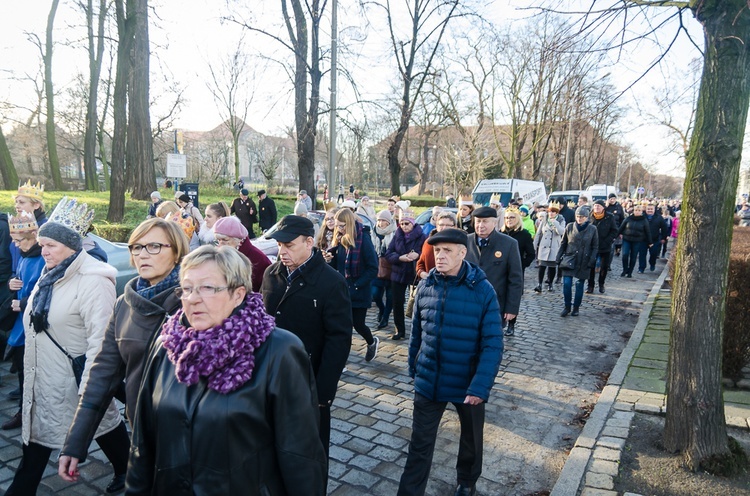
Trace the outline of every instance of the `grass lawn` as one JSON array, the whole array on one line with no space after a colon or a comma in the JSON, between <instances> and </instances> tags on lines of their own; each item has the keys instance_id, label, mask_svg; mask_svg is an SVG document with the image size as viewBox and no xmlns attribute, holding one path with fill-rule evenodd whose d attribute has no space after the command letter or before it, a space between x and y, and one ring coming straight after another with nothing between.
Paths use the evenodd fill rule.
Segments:
<instances>
[{"instance_id":1,"label":"grass lawn","mask_svg":"<svg viewBox=\"0 0 750 496\"><path fill-rule=\"evenodd\" d=\"M131 199L126 193L125 204L125 215L123 221L115 224L107 222L106 218L109 204L109 192L73 191L66 192L50 191L45 191L44 196L45 210L49 216L61 198L65 196L76 198L81 202L87 203L95 212L94 222L95 232L106 239L125 242L134 228L145 219L148 211L149 202ZM201 187L199 200L202 214L207 205L220 201L224 201L229 205L236 196L223 187ZM285 215L293 213L295 197L285 196L283 197L272 197L276 204L279 219ZM16 190L0 191L0 212L15 213L14 198ZM164 200L171 200L174 196L174 190L159 189ZM257 204L257 197L252 197L253 201Z\"/></svg>"}]
</instances>

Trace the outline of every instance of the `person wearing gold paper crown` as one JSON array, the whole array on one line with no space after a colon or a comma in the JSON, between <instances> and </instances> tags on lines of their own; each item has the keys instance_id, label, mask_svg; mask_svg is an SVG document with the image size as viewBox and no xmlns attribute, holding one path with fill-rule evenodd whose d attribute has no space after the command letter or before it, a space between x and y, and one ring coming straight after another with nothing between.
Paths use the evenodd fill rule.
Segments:
<instances>
[{"instance_id":1,"label":"person wearing gold paper crown","mask_svg":"<svg viewBox=\"0 0 750 496\"><path fill-rule=\"evenodd\" d=\"M18 370L19 387L10 398L19 400L19 410L11 419L3 424L1 428L7 430L21 427L22 420L21 403L24 376L23 371L24 335L23 312L27 305L27 300L39 277L44 266L44 261L41 255L41 248L37 243L36 236L38 228L34 215L22 211L18 216L12 216L9 222L11 239L20 252L20 258L16 271L15 277L11 278L8 284L10 291L16 291L16 295L11 301L11 309L15 314L16 318L9 336L6 357L11 358L14 368Z\"/></svg>"},{"instance_id":2,"label":"person wearing gold paper crown","mask_svg":"<svg viewBox=\"0 0 750 496\"><path fill-rule=\"evenodd\" d=\"M14 199L16 213L19 214L25 212L34 216L37 226L42 226L47 220L44 203L43 202L44 186L37 181L36 185L32 185L31 181L27 180L25 184L20 184ZM12 263L12 270L14 274L20 258L20 252L17 246L10 242L9 246ZM6 281L0 277L0 285L6 285ZM0 245L0 249L4 248Z\"/></svg>"},{"instance_id":3,"label":"person wearing gold paper crown","mask_svg":"<svg viewBox=\"0 0 750 496\"><path fill-rule=\"evenodd\" d=\"M93 219L93 213L74 199L62 198L48 222L39 228L37 238L46 265L30 297L24 313L25 336L22 429L22 458L6 495L22 495L35 494L52 451L61 448L77 407L79 395L85 388L94 358L100 348L115 301L115 269L95 259L84 250L82 239ZM107 488L107 493L123 489L129 448L129 439L125 425L114 403L110 402L105 415L97 430L97 442L114 467L114 477ZM85 364L79 376L74 370L84 356Z\"/></svg>"}]
</instances>

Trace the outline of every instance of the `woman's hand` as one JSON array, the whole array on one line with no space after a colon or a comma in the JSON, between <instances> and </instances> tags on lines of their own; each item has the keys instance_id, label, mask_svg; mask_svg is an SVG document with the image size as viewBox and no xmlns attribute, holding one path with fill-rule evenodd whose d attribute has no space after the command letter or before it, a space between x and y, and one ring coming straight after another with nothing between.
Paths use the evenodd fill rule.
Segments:
<instances>
[{"instance_id":1,"label":"woman's hand","mask_svg":"<svg viewBox=\"0 0 750 496\"><path fill-rule=\"evenodd\" d=\"M14 300L11 300L11 310L15 312L20 312L21 310L20 304L20 300L16 299L12 299Z\"/></svg>"},{"instance_id":2,"label":"woman's hand","mask_svg":"<svg viewBox=\"0 0 750 496\"><path fill-rule=\"evenodd\" d=\"M15 291L22 289L23 285L23 281L17 278L13 278L9 280L8 285L10 290Z\"/></svg>"},{"instance_id":3,"label":"woman's hand","mask_svg":"<svg viewBox=\"0 0 750 496\"><path fill-rule=\"evenodd\" d=\"M77 482L80 474L77 468L79 460L77 458L64 455L59 456L58 475L64 480L68 482Z\"/></svg>"},{"instance_id":4,"label":"woman's hand","mask_svg":"<svg viewBox=\"0 0 750 496\"><path fill-rule=\"evenodd\" d=\"M419 277L422 279L426 279L428 276L428 272L422 271L419 273Z\"/></svg>"}]
</instances>

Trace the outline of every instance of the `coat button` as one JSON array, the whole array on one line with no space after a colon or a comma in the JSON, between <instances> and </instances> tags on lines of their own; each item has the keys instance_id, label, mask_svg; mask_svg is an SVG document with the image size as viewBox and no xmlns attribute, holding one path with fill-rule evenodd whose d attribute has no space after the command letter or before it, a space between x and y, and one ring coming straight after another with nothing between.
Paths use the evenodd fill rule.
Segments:
<instances>
[{"instance_id":1,"label":"coat button","mask_svg":"<svg viewBox=\"0 0 750 496\"><path fill-rule=\"evenodd\" d=\"M276 312L277 315L281 315L281 312L279 311Z\"/></svg>"}]
</instances>

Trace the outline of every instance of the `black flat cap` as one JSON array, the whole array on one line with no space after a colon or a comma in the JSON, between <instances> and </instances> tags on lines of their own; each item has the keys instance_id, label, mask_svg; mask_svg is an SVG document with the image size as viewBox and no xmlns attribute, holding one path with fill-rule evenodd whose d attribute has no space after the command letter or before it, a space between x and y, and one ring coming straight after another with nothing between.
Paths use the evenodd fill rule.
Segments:
<instances>
[{"instance_id":1,"label":"black flat cap","mask_svg":"<svg viewBox=\"0 0 750 496\"><path fill-rule=\"evenodd\" d=\"M266 190L262 189L258 191L257 194L259 196L266 194Z\"/></svg>"},{"instance_id":2,"label":"black flat cap","mask_svg":"<svg viewBox=\"0 0 750 496\"><path fill-rule=\"evenodd\" d=\"M447 228L430 236L427 240L428 244L433 245L440 243L447 243L460 244L464 246L468 246L468 235L462 229L452 228Z\"/></svg>"},{"instance_id":3,"label":"black flat cap","mask_svg":"<svg viewBox=\"0 0 750 496\"><path fill-rule=\"evenodd\" d=\"M314 227L312 223L309 219L295 215L287 215L280 220L278 230L269 235L269 237L283 243L288 243L300 236L314 236Z\"/></svg>"},{"instance_id":4,"label":"black flat cap","mask_svg":"<svg viewBox=\"0 0 750 496\"><path fill-rule=\"evenodd\" d=\"M490 207L480 207L475 210L472 214L472 218L497 218L497 212L494 208Z\"/></svg>"},{"instance_id":5,"label":"black flat cap","mask_svg":"<svg viewBox=\"0 0 750 496\"><path fill-rule=\"evenodd\" d=\"M604 200L598 200L594 202L594 204L599 205L606 208L606 204Z\"/></svg>"}]
</instances>

